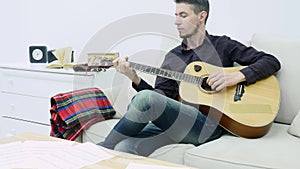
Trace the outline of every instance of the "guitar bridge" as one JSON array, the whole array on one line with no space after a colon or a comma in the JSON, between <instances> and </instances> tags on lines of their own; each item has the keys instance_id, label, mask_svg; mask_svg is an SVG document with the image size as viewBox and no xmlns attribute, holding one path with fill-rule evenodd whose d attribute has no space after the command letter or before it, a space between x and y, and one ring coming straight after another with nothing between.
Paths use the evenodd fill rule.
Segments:
<instances>
[{"instance_id":1,"label":"guitar bridge","mask_svg":"<svg viewBox=\"0 0 300 169\"><path fill-rule=\"evenodd\" d=\"M234 102L240 101L244 93L244 83L238 83L236 89L236 91L234 97Z\"/></svg>"}]
</instances>

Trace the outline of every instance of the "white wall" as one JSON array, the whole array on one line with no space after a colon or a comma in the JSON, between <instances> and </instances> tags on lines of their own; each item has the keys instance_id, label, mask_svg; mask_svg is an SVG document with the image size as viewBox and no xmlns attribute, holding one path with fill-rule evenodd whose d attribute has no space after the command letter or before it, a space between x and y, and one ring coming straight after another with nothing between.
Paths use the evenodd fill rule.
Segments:
<instances>
[{"instance_id":1,"label":"white wall","mask_svg":"<svg viewBox=\"0 0 300 169\"><path fill-rule=\"evenodd\" d=\"M124 1L120 0L50 0L0 0L0 19L1 23L0 36L0 46L1 52L0 59L1 63L6 62L28 62L28 46L34 44L45 44L50 49L58 48L68 46L72 46L77 54L79 53L92 36L102 28L122 18L136 14L151 13L158 13L167 14L173 17L175 9L175 3L171 0L128 0ZM210 33L215 34L225 34L230 36L235 39L243 41L250 39L252 34L257 32L264 33L282 34L291 37L300 38L300 25L297 18L300 14L297 9L300 5L300 1L296 0L253 0L249 1L235 0L221 0L215 1L211 0L211 13L207 27ZM150 45L150 41L139 41L140 49L144 46ZM129 25L125 28L120 28L120 31L134 27L136 25ZM134 45L128 47L134 49Z\"/></svg>"},{"instance_id":2,"label":"white wall","mask_svg":"<svg viewBox=\"0 0 300 169\"><path fill-rule=\"evenodd\" d=\"M250 38L253 33L262 33L277 34L289 37L290 38L300 38L300 31L299 33L300 24L298 21L298 16L300 16L300 11L298 10L300 3L300 1L294 0L254 0L248 1L238 0L212 1L211 17L208 25L208 29L212 32L222 34L226 34L239 40L246 40Z\"/></svg>"}]
</instances>

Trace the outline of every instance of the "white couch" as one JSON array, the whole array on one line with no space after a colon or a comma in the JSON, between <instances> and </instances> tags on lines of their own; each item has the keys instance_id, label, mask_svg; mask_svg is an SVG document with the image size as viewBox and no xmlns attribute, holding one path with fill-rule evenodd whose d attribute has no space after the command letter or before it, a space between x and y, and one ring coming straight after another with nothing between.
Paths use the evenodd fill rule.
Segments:
<instances>
[{"instance_id":1,"label":"white couch","mask_svg":"<svg viewBox=\"0 0 300 169\"><path fill-rule=\"evenodd\" d=\"M276 75L279 81L281 89L281 100L279 112L269 132L263 137L256 139L249 139L241 138L229 135L225 135L214 141L196 147L190 144L179 144L169 145L158 149L149 156L158 159L186 165L202 169L249 169L260 168L293 169L300 168L300 162L299 158L300 152L300 112L298 113L300 109L300 78L300 69L297 64L300 64L300 41L295 41L269 35L256 35L252 36L251 45L257 49L274 54L281 62L283 68ZM118 87L114 85L113 89L107 89L105 92L111 101L118 113L115 117L119 117L126 112L126 107L132 97L135 93L131 87L131 83L124 78ZM85 131L82 136L82 142L88 141L97 143L104 139L118 119L117 118L97 123ZM143 74L142 76L151 81L154 78ZM157 62L159 65L161 62Z\"/></svg>"}]
</instances>

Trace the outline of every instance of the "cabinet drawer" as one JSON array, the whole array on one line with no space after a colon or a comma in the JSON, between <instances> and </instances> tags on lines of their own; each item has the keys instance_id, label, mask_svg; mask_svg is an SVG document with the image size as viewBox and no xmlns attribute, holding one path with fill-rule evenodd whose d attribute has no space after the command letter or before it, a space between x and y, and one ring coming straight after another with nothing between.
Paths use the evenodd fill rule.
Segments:
<instances>
[{"instance_id":1,"label":"cabinet drawer","mask_svg":"<svg viewBox=\"0 0 300 169\"><path fill-rule=\"evenodd\" d=\"M31 132L38 133L40 134L49 136L50 134L51 129L50 126L34 123L23 121L7 118L2 118L0 117L1 128L0 129L0 138L12 136L26 132Z\"/></svg>"},{"instance_id":2,"label":"cabinet drawer","mask_svg":"<svg viewBox=\"0 0 300 169\"><path fill-rule=\"evenodd\" d=\"M7 70L3 72L3 79L2 92L7 93L16 93L18 94L34 96L46 98L50 97L55 94L70 91L93 86L93 76L89 75L85 76L83 75L65 74L59 73L37 72L29 71L11 70Z\"/></svg>"},{"instance_id":3,"label":"cabinet drawer","mask_svg":"<svg viewBox=\"0 0 300 169\"><path fill-rule=\"evenodd\" d=\"M28 120L32 121L46 124L50 124L50 98L41 98L29 96L25 96L16 94L11 94L3 93L2 96L3 99L1 99L2 104L2 108L1 112L2 115L21 119Z\"/></svg>"}]
</instances>

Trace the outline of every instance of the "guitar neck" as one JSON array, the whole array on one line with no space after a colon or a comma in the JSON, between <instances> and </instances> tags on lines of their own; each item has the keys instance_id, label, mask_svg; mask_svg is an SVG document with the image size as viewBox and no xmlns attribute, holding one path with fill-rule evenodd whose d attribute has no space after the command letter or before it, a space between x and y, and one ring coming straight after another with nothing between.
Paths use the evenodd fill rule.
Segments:
<instances>
[{"instance_id":1,"label":"guitar neck","mask_svg":"<svg viewBox=\"0 0 300 169\"><path fill-rule=\"evenodd\" d=\"M181 82L186 82L191 83L197 85L201 85L203 82L205 80L201 77L174 71L160 68L150 66L142 64L131 62L129 62L129 65L132 69L149 74L166 78L174 80ZM78 64L74 66L73 67L74 70L78 72L79 71L101 71L109 68L113 66L111 60L106 60L108 61L105 61L99 65L94 65L90 66L87 64Z\"/></svg>"},{"instance_id":2,"label":"guitar neck","mask_svg":"<svg viewBox=\"0 0 300 169\"><path fill-rule=\"evenodd\" d=\"M182 82L180 81L182 81L195 84L198 85L202 84L203 78L183 73L165 69L154 67L142 64L131 62L129 62L130 67L135 70L149 74L158 76L174 80Z\"/></svg>"}]
</instances>

